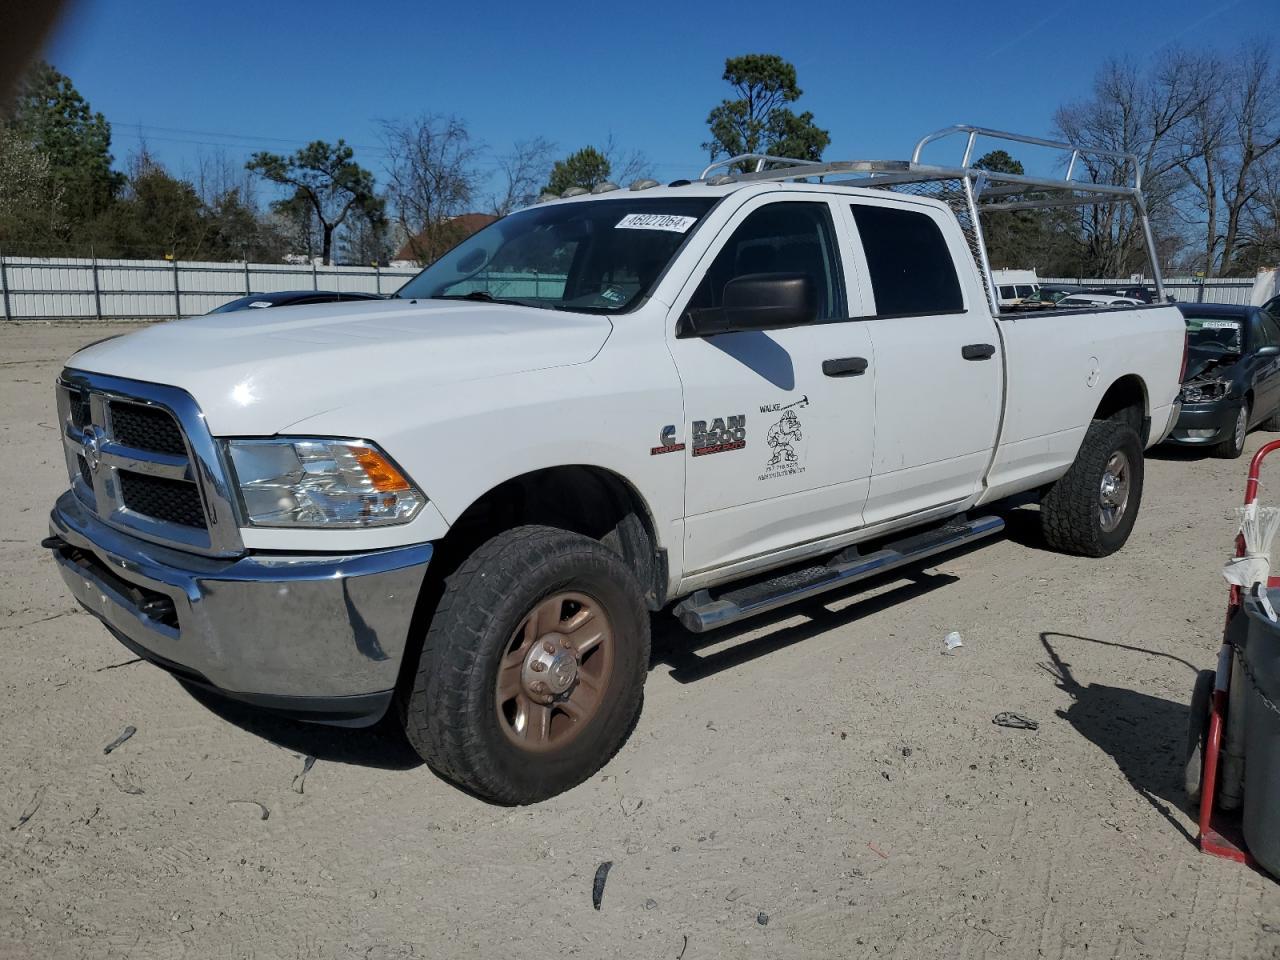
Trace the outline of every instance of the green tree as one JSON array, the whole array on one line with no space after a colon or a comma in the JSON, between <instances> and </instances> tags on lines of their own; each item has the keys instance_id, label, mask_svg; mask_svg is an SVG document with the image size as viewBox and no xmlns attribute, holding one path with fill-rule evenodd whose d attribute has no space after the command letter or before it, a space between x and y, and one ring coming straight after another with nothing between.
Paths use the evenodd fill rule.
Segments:
<instances>
[{"instance_id":1,"label":"green tree","mask_svg":"<svg viewBox=\"0 0 1280 960\"><path fill-rule=\"evenodd\" d=\"M801 94L794 66L775 54L749 54L725 60L723 78L737 93L736 99L726 99L710 111L707 120L712 139L703 144L713 160L748 153L762 153L808 160L820 160L823 152L830 142L829 132L816 126L812 112L797 114L785 105L799 100Z\"/></svg>"},{"instance_id":2,"label":"green tree","mask_svg":"<svg viewBox=\"0 0 1280 960\"><path fill-rule=\"evenodd\" d=\"M90 221L109 207L124 184L124 175L112 170L110 125L101 113L95 113L69 79L46 62L39 61L25 75L11 109L10 123L15 134L48 158L50 175L60 189L65 216L64 237L77 225Z\"/></svg>"},{"instance_id":3,"label":"green tree","mask_svg":"<svg viewBox=\"0 0 1280 960\"><path fill-rule=\"evenodd\" d=\"M273 203L273 209L296 217L300 207L310 210L320 236L320 254L325 265L331 262L334 233L353 211L374 222L381 222L385 216L385 201L375 191L372 174L355 162L353 149L340 139L333 145L317 140L288 157L264 152L256 153L246 165L247 169L276 184L292 188L291 196Z\"/></svg>"},{"instance_id":4,"label":"green tree","mask_svg":"<svg viewBox=\"0 0 1280 960\"><path fill-rule=\"evenodd\" d=\"M976 168L996 172L1023 176L1025 172L1022 163L1014 158L1006 151L1002 149L987 152L972 165Z\"/></svg>"},{"instance_id":5,"label":"green tree","mask_svg":"<svg viewBox=\"0 0 1280 960\"><path fill-rule=\"evenodd\" d=\"M983 214L983 232L990 264L993 269L1010 268L1035 269L1045 276L1063 276L1078 272L1081 250L1079 235L1074 222L1074 212L1069 208L987 212ZM1025 171L1022 163L1004 150L998 149L985 154L973 163L973 167L997 173L1024 175ZM1006 199L1037 196L1034 190L1024 195L1013 195Z\"/></svg>"},{"instance_id":6,"label":"green tree","mask_svg":"<svg viewBox=\"0 0 1280 960\"><path fill-rule=\"evenodd\" d=\"M143 148L132 160L130 173L124 193L87 232L93 237L95 250L100 254L113 252L132 257L187 259L198 259L208 254L204 248L211 231L211 223L203 204L190 182L173 177Z\"/></svg>"},{"instance_id":7,"label":"green tree","mask_svg":"<svg viewBox=\"0 0 1280 960\"><path fill-rule=\"evenodd\" d=\"M612 165L604 153L592 146L587 146L554 163L549 179L544 191L560 195L570 188L578 187L589 191L599 184L607 181L611 172Z\"/></svg>"},{"instance_id":8,"label":"green tree","mask_svg":"<svg viewBox=\"0 0 1280 960\"><path fill-rule=\"evenodd\" d=\"M245 198L243 190L239 187L230 187L205 202L206 216L210 223L210 233L206 246L208 258L219 260L246 260L258 262L272 262L281 260L289 251L287 239L275 222L262 216L259 210Z\"/></svg>"}]
</instances>

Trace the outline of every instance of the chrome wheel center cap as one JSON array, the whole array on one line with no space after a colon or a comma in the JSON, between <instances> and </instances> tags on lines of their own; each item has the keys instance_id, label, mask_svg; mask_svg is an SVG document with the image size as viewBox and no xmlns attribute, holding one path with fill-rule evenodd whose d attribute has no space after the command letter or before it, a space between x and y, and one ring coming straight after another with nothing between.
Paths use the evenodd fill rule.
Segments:
<instances>
[{"instance_id":1,"label":"chrome wheel center cap","mask_svg":"<svg viewBox=\"0 0 1280 960\"><path fill-rule=\"evenodd\" d=\"M534 643L531 647L522 670L522 677L526 689L534 699L545 702L560 696L567 692L577 680L579 662L576 652L567 637L552 634Z\"/></svg>"},{"instance_id":2,"label":"chrome wheel center cap","mask_svg":"<svg viewBox=\"0 0 1280 960\"><path fill-rule=\"evenodd\" d=\"M1103 475L1101 486L1101 494L1104 501L1108 503L1114 503L1114 499L1119 486L1119 480L1113 475L1109 473Z\"/></svg>"}]
</instances>

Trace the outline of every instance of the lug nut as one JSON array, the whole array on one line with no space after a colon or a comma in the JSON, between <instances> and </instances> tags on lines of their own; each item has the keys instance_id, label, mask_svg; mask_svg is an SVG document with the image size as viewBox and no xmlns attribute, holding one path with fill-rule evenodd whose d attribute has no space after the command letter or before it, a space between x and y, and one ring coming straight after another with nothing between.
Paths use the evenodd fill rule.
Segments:
<instances>
[{"instance_id":1,"label":"lug nut","mask_svg":"<svg viewBox=\"0 0 1280 960\"><path fill-rule=\"evenodd\" d=\"M569 638L565 637L561 637L560 642L561 647L565 649L570 649L571 645Z\"/></svg>"},{"instance_id":2,"label":"lug nut","mask_svg":"<svg viewBox=\"0 0 1280 960\"><path fill-rule=\"evenodd\" d=\"M532 689L536 692L541 694L546 692L548 688L545 682L539 680L534 682L532 685Z\"/></svg>"},{"instance_id":3,"label":"lug nut","mask_svg":"<svg viewBox=\"0 0 1280 960\"><path fill-rule=\"evenodd\" d=\"M540 661L535 660L531 663L530 668L535 672L541 672L545 669L545 665Z\"/></svg>"},{"instance_id":4,"label":"lug nut","mask_svg":"<svg viewBox=\"0 0 1280 960\"><path fill-rule=\"evenodd\" d=\"M549 654L555 654L555 646L549 641L544 641L543 646L544 651Z\"/></svg>"}]
</instances>

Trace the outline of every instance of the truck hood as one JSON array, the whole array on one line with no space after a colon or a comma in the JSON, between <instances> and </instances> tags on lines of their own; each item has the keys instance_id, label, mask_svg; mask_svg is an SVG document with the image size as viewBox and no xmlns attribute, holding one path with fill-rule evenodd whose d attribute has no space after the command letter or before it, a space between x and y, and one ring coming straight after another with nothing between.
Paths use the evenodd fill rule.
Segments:
<instances>
[{"instance_id":1,"label":"truck hood","mask_svg":"<svg viewBox=\"0 0 1280 960\"><path fill-rule=\"evenodd\" d=\"M197 399L214 435L270 435L304 419L342 407L349 398L367 399L371 390L391 401L420 402L424 388L582 363L597 355L613 328L607 317L509 305L431 300L391 300L246 310L161 324L84 348L66 363L74 369L180 387Z\"/></svg>"}]
</instances>

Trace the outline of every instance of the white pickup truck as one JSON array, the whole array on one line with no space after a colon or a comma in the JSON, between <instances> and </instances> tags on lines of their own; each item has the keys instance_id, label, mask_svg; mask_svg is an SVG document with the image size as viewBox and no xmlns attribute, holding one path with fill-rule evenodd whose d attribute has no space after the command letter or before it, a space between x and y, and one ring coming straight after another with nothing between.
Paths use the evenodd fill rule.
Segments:
<instances>
[{"instance_id":1,"label":"white pickup truck","mask_svg":"<svg viewBox=\"0 0 1280 960\"><path fill-rule=\"evenodd\" d=\"M1035 180L1008 176L998 190L983 171L923 165L915 161L804 165L748 156L694 181L581 191L509 215L465 241L386 300L230 313L159 325L88 347L69 359L56 388L71 488L57 500L47 541L70 592L129 648L189 683L317 722L372 724L395 703L411 743L438 772L495 802L530 803L577 785L610 758L636 720L649 661L650 611L672 610L691 631L705 630L966 544L1002 528L994 509L1014 495L1038 496L1045 539L1062 550L1100 557L1125 544L1142 499L1143 449L1163 439L1176 417L1185 324L1174 306L1000 314L984 265L975 186L1008 209ZM1115 188L1119 199L1141 202L1136 185Z\"/></svg>"}]
</instances>

